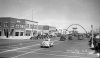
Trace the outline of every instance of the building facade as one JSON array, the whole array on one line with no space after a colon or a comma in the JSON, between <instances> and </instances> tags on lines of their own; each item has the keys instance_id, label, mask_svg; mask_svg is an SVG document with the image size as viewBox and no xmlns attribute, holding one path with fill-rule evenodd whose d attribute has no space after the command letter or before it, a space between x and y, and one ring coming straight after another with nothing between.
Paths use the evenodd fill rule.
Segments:
<instances>
[{"instance_id":1,"label":"building facade","mask_svg":"<svg viewBox=\"0 0 100 58\"><path fill-rule=\"evenodd\" d=\"M45 25L38 25L38 33L42 34L46 33L51 34L57 31L56 27Z\"/></svg>"},{"instance_id":2,"label":"building facade","mask_svg":"<svg viewBox=\"0 0 100 58\"><path fill-rule=\"evenodd\" d=\"M27 34L27 32L26 30L29 30L27 29L32 30L36 30L38 29L33 27L37 26L38 22L28 20L24 19L20 19L8 17L1 17L0 20L0 39L22 39L20 38L24 39L28 39L30 35L31 36L34 34L32 33L29 34L31 35ZM29 36L26 36L27 35Z\"/></svg>"},{"instance_id":3,"label":"building facade","mask_svg":"<svg viewBox=\"0 0 100 58\"><path fill-rule=\"evenodd\" d=\"M37 34L38 27L37 29L38 25L38 22L27 20L25 20L25 36L27 36L29 38L35 35L36 34Z\"/></svg>"}]
</instances>

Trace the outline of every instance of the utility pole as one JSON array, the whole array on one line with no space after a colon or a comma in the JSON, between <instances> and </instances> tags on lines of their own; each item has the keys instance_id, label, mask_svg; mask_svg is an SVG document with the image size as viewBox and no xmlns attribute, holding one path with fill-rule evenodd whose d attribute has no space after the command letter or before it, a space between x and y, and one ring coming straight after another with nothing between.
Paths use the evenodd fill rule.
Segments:
<instances>
[{"instance_id":1,"label":"utility pole","mask_svg":"<svg viewBox=\"0 0 100 58\"><path fill-rule=\"evenodd\" d=\"M33 20L33 8L32 10L32 22Z\"/></svg>"},{"instance_id":2,"label":"utility pole","mask_svg":"<svg viewBox=\"0 0 100 58\"><path fill-rule=\"evenodd\" d=\"M100 39L100 23L99 25L99 41ZM100 58L100 49L99 49L99 58ZM100 42L98 45L99 47L100 48L99 44L100 46Z\"/></svg>"},{"instance_id":3,"label":"utility pole","mask_svg":"<svg viewBox=\"0 0 100 58\"><path fill-rule=\"evenodd\" d=\"M34 24L32 24L32 35L33 37L33 32ZM32 10L32 22L33 20L33 8Z\"/></svg>"},{"instance_id":4,"label":"utility pole","mask_svg":"<svg viewBox=\"0 0 100 58\"><path fill-rule=\"evenodd\" d=\"M100 24L99 26L99 40L100 38Z\"/></svg>"}]
</instances>

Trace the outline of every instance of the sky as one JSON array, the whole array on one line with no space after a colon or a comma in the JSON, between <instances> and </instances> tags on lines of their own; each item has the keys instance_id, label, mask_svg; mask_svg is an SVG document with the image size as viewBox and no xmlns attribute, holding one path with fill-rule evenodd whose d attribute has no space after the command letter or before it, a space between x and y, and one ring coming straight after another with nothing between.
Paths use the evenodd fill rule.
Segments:
<instances>
[{"instance_id":1,"label":"sky","mask_svg":"<svg viewBox=\"0 0 100 58\"><path fill-rule=\"evenodd\" d=\"M84 27L87 31L90 31L91 29L91 25L93 25L94 29L95 30L99 28L100 22L100 0L0 0L0 17L11 17L25 19L32 20L39 22L40 25L48 25L63 29L65 29L72 24L79 24ZM79 31L84 32L84 30L79 26L77 26ZM68 29L72 29L70 28L75 26L75 25L72 26ZM32 18L33 16L33 19Z\"/></svg>"}]
</instances>

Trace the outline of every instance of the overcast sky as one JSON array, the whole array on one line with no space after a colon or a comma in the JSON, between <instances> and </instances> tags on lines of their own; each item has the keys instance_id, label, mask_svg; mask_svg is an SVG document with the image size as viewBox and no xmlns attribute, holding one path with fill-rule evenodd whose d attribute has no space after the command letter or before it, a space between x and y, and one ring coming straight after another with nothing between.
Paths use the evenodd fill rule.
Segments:
<instances>
[{"instance_id":1,"label":"overcast sky","mask_svg":"<svg viewBox=\"0 0 100 58\"><path fill-rule=\"evenodd\" d=\"M39 24L45 25L49 25L54 26L58 28L67 28L69 25L74 24L78 24L82 25L85 29L89 31L92 23L93 26L94 24L94 28L97 29L99 27L100 23L100 0L0 0L0 17L10 17L26 19L32 20L32 8L33 10L33 20L39 22Z\"/></svg>"}]
</instances>

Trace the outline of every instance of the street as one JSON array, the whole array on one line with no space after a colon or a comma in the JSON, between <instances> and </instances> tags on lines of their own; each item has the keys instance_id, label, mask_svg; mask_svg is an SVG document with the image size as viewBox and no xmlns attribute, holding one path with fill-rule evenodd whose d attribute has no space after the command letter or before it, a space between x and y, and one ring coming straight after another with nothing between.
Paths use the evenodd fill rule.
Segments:
<instances>
[{"instance_id":1,"label":"street","mask_svg":"<svg viewBox=\"0 0 100 58\"><path fill-rule=\"evenodd\" d=\"M95 54L93 54L93 50L89 49L88 40L88 38L87 38L83 40L77 40L77 38L72 39L74 40L59 41L59 39L55 39L52 41L56 41L54 43L54 47L48 48L40 48L40 44L42 41L43 40L36 42L32 42L26 45L24 44L22 44L22 47L16 46L18 48L7 50L2 51L4 50L2 49L1 48L2 52L0 52L0 58L94 58L99 57Z\"/></svg>"}]
</instances>

